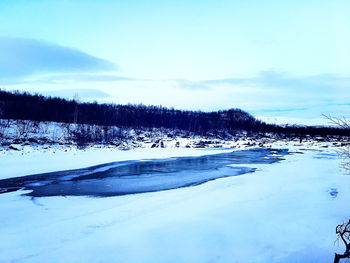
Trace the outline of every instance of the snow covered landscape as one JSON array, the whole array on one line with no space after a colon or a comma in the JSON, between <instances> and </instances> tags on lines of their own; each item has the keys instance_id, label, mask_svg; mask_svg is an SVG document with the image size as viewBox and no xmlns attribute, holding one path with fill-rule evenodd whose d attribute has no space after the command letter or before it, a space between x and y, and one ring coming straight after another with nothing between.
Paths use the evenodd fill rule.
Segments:
<instances>
[{"instance_id":1,"label":"snow covered landscape","mask_svg":"<svg viewBox=\"0 0 350 263\"><path fill-rule=\"evenodd\" d=\"M164 191L109 197L70 196L32 197L24 195L30 191L23 190L0 194L1 249L0 262L331 262L335 252L343 250L342 244L336 243L335 226L348 218L350 211L348 204L350 196L350 177L339 167L341 160L335 150L339 148L328 142L279 142L269 145L274 149L287 149L289 154L281 156L281 160L273 163L230 164L257 169L248 173L218 179L194 186ZM1 179L40 173L81 168L103 163L136 160L158 160L188 156L216 155L236 151L245 151L255 147L244 145L248 142L235 142L241 148L138 148L126 151L115 148L100 148L92 147L81 150L72 148L44 147L25 151L9 150L0 151ZM188 170L185 177L197 172Z\"/></svg>"},{"instance_id":2,"label":"snow covered landscape","mask_svg":"<svg viewBox=\"0 0 350 263\"><path fill-rule=\"evenodd\" d=\"M217 0L193 1L135 0L131 1L113 0L42 0L38 1L2 0L0 4L0 263L344 263L350 261L350 0L301 1L255 0L243 1Z\"/></svg>"},{"instance_id":3,"label":"snow covered landscape","mask_svg":"<svg viewBox=\"0 0 350 263\"><path fill-rule=\"evenodd\" d=\"M49 122L2 120L2 145L0 149L0 197L1 247L0 262L231 262L330 262L337 251L341 253L344 248L342 243L336 242L335 226L346 220L349 214L350 178L340 167L342 160L337 151L350 147L346 137L283 137L271 134L249 136L244 131L225 138L201 136L191 133L166 129L128 129L110 128L123 135L106 144L77 144L70 134L80 129L81 125ZM91 131L99 130L98 126L85 125Z\"/></svg>"}]
</instances>

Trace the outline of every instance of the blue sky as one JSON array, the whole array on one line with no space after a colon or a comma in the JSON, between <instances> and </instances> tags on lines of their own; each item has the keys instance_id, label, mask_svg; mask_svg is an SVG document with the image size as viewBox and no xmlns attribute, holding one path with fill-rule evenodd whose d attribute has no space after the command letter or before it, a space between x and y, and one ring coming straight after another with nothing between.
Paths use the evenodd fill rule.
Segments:
<instances>
[{"instance_id":1,"label":"blue sky","mask_svg":"<svg viewBox=\"0 0 350 263\"><path fill-rule=\"evenodd\" d=\"M322 123L321 113L350 117L350 2L346 0L240 1L205 0L201 1L160 1L62 0L58 1L42 0L25 1L1 0L0 8L0 87L9 90L18 89L67 96L79 92L82 99L97 99L103 102L159 104L186 109L214 110L238 107L273 121L315 123Z\"/></svg>"}]
</instances>

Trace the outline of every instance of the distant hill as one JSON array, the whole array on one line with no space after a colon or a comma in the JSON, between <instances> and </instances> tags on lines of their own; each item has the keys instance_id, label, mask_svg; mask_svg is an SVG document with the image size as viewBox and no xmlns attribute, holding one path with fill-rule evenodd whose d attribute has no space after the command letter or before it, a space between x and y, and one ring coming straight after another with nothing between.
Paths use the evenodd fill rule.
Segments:
<instances>
[{"instance_id":1,"label":"distant hill","mask_svg":"<svg viewBox=\"0 0 350 263\"><path fill-rule=\"evenodd\" d=\"M243 131L254 133L264 133L268 132L299 136L308 135L349 135L349 131L342 129L330 127L296 126L283 126L268 124L256 119L248 113L239 109L232 109L213 112L191 111L179 110L157 106L134 105L100 104L96 102L90 103L81 103L77 101L54 97L47 97L37 94L32 94L24 92L11 92L0 90L0 118L5 119L14 119L40 121L47 121L84 124L93 124L103 126L115 126L129 128L161 128L185 130L201 135L213 134L226 132L232 135L238 132Z\"/></svg>"}]
</instances>

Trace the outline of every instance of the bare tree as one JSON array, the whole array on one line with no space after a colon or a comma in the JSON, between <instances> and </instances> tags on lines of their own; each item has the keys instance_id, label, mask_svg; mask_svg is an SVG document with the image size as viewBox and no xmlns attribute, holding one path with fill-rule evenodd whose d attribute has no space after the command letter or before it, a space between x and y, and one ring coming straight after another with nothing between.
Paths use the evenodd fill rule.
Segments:
<instances>
[{"instance_id":1,"label":"bare tree","mask_svg":"<svg viewBox=\"0 0 350 263\"><path fill-rule=\"evenodd\" d=\"M73 100L75 103L74 110L73 119L73 123L76 124L77 124L78 118L79 108L78 110L79 102L79 97L78 93L75 93L73 99Z\"/></svg>"},{"instance_id":2,"label":"bare tree","mask_svg":"<svg viewBox=\"0 0 350 263\"><path fill-rule=\"evenodd\" d=\"M10 128L11 125L10 120L8 120L0 119L0 143L5 141L5 137L6 138L8 134L7 133L9 132Z\"/></svg>"},{"instance_id":3,"label":"bare tree","mask_svg":"<svg viewBox=\"0 0 350 263\"><path fill-rule=\"evenodd\" d=\"M339 263L341 259L350 258L350 221L340 224L336 227L337 241L341 240L345 246L345 250L343 254L335 253L334 259L334 263ZM350 173L350 151L349 144L337 151L340 156L341 156L342 160L341 167ZM327 119L330 123L335 125L341 128L349 130L349 136L350 134L350 121L344 117L342 118L335 118L329 115L323 114L323 117Z\"/></svg>"},{"instance_id":4,"label":"bare tree","mask_svg":"<svg viewBox=\"0 0 350 263\"><path fill-rule=\"evenodd\" d=\"M335 253L334 262L335 263L339 263L341 259L350 258L350 219L348 222L341 224L336 227L336 234L338 235L338 239L337 240L341 239L345 246L345 250L343 254L339 254Z\"/></svg>"},{"instance_id":5,"label":"bare tree","mask_svg":"<svg viewBox=\"0 0 350 263\"><path fill-rule=\"evenodd\" d=\"M15 124L16 126L16 137L19 139L26 139L30 133L35 133L35 129L33 121L25 120L16 120Z\"/></svg>"},{"instance_id":6,"label":"bare tree","mask_svg":"<svg viewBox=\"0 0 350 263\"><path fill-rule=\"evenodd\" d=\"M347 146L348 147L343 147L337 150L337 152L342 159L341 167L345 170L349 172L350 172L350 143L347 139L347 143L344 143L343 146ZM349 136L350 134L350 120L346 119L345 117L339 118L335 118L329 115L322 114L323 117L327 119L330 123L335 125L343 129L349 130Z\"/></svg>"},{"instance_id":7,"label":"bare tree","mask_svg":"<svg viewBox=\"0 0 350 263\"><path fill-rule=\"evenodd\" d=\"M343 148L339 150L338 149L338 154L341 156L342 160L341 167L345 170L349 172L350 172L350 148L348 147L344 148Z\"/></svg>"},{"instance_id":8,"label":"bare tree","mask_svg":"<svg viewBox=\"0 0 350 263\"><path fill-rule=\"evenodd\" d=\"M335 118L330 115L322 114L322 116L330 122L330 123L335 125L339 127L345 129L349 129L350 131L350 124L349 120L344 117L340 118Z\"/></svg>"}]
</instances>

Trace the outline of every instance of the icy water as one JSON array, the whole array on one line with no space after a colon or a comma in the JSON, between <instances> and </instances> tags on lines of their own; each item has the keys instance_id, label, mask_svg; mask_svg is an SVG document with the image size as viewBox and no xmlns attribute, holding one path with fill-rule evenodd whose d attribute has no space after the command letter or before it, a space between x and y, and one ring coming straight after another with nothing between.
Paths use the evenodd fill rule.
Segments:
<instances>
[{"instance_id":1,"label":"icy water","mask_svg":"<svg viewBox=\"0 0 350 263\"><path fill-rule=\"evenodd\" d=\"M33 175L2 180L0 180L0 193L23 189L32 191L25 195L36 197L73 195L75 196L94 196L101 197L112 196L159 191L198 185L214 179L250 173L255 171L254 164L270 164L282 160L284 155L288 154L288 150L283 150L259 148L248 150L194 157L185 157L151 160L153 159L144 160L117 162L82 169L65 171Z\"/></svg>"}]
</instances>

